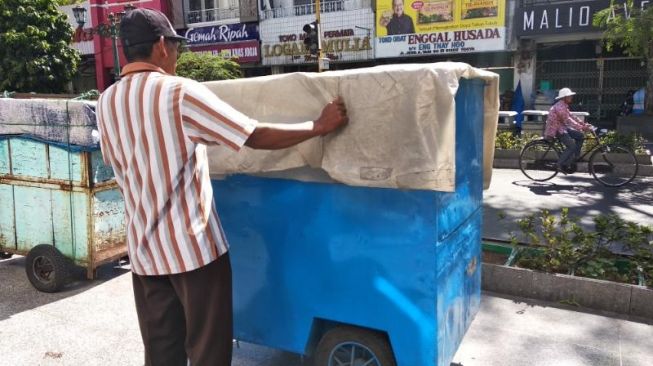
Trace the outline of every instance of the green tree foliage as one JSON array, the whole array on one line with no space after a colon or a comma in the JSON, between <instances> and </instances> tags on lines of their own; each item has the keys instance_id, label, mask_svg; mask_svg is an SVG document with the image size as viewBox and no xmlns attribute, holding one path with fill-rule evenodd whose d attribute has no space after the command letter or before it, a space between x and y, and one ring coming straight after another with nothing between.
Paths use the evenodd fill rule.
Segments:
<instances>
[{"instance_id":1,"label":"green tree foliage","mask_svg":"<svg viewBox=\"0 0 653 366\"><path fill-rule=\"evenodd\" d=\"M629 0L623 5L618 5L611 1L611 7L600 11L594 14L593 25L604 29L603 39L607 49L611 50L616 46L622 48L628 56L642 58L647 64L649 78L647 84L646 110L648 114L653 114L653 6L649 6L643 10L641 8L634 5L633 0Z\"/></svg>"},{"instance_id":2,"label":"green tree foliage","mask_svg":"<svg viewBox=\"0 0 653 366\"><path fill-rule=\"evenodd\" d=\"M69 45L72 39L73 31L67 20L67 16L58 10L55 0L0 0L0 90L27 92L58 93L64 91L67 84L72 78L76 71L80 58L76 50L72 49Z\"/></svg>"},{"instance_id":3,"label":"green tree foliage","mask_svg":"<svg viewBox=\"0 0 653 366\"><path fill-rule=\"evenodd\" d=\"M236 79L242 77L242 73L239 64L235 62L219 56L213 56L208 54L189 52L183 52L177 63L177 75L193 79L200 82L218 80Z\"/></svg>"}]
</instances>

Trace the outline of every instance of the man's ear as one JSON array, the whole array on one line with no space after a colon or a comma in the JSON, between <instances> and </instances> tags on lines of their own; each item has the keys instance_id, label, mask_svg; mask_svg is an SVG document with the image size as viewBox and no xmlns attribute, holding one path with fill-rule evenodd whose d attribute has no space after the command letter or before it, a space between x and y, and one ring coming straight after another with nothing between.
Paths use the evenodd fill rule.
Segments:
<instances>
[{"instance_id":1,"label":"man's ear","mask_svg":"<svg viewBox=\"0 0 653 366\"><path fill-rule=\"evenodd\" d=\"M165 40L163 36L160 36L159 40L154 44L154 47L153 52L155 49L157 53L163 58L167 58L168 56L168 51L165 44Z\"/></svg>"}]
</instances>

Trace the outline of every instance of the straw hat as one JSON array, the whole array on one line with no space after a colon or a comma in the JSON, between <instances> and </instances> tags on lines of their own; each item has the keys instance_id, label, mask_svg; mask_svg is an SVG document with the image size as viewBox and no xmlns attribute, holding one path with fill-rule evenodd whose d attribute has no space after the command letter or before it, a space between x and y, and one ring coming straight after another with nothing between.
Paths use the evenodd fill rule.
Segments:
<instances>
[{"instance_id":1,"label":"straw hat","mask_svg":"<svg viewBox=\"0 0 653 366\"><path fill-rule=\"evenodd\" d=\"M561 90L560 88L558 95L555 99L556 100L557 100L570 96L576 95L577 94L570 89L568 88L562 88Z\"/></svg>"}]
</instances>

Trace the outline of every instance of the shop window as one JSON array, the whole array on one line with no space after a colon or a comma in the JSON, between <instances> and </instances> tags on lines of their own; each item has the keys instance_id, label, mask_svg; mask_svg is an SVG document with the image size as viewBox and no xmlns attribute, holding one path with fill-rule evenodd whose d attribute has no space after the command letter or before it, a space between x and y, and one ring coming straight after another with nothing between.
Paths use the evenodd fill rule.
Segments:
<instances>
[{"instance_id":1,"label":"shop window","mask_svg":"<svg viewBox=\"0 0 653 366\"><path fill-rule=\"evenodd\" d=\"M236 18L238 17L239 9L239 0L184 0L185 2L186 16L187 24L191 24L217 21Z\"/></svg>"},{"instance_id":2,"label":"shop window","mask_svg":"<svg viewBox=\"0 0 653 366\"><path fill-rule=\"evenodd\" d=\"M260 0L260 7L263 19L270 18L275 18L293 16L311 15L316 13L316 9L314 1L310 0ZM322 0L320 4L321 13L325 13L341 11L345 10L345 3L352 0ZM364 6L359 4L358 6Z\"/></svg>"},{"instance_id":3,"label":"shop window","mask_svg":"<svg viewBox=\"0 0 653 366\"><path fill-rule=\"evenodd\" d=\"M300 16L298 15L315 14L315 5L314 1L310 0L294 0L295 11L295 15ZM344 0L322 0L320 3L321 13L340 11L344 10Z\"/></svg>"}]
</instances>

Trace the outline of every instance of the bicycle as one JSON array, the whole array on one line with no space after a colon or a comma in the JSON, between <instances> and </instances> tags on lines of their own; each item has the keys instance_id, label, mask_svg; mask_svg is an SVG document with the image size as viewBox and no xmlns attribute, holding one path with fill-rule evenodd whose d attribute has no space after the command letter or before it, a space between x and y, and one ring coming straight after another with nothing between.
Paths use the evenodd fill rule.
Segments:
<instances>
[{"instance_id":1,"label":"bicycle","mask_svg":"<svg viewBox=\"0 0 653 366\"><path fill-rule=\"evenodd\" d=\"M608 130L601 130L599 134L592 128L591 133L592 137L588 141L595 141L594 145L583 153L576 161L581 161L589 154L588 169L589 173L600 183L609 187L619 187L629 183L636 177L639 165L634 152L629 147L618 144L606 144L600 139ZM553 178L559 173L558 160L561 153L565 147L558 138L550 140L542 138L527 143L521 151L519 159L520 169L525 176L532 180L540 182L547 181ZM567 174L576 172L572 171Z\"/></svg>"}]
</instances>

